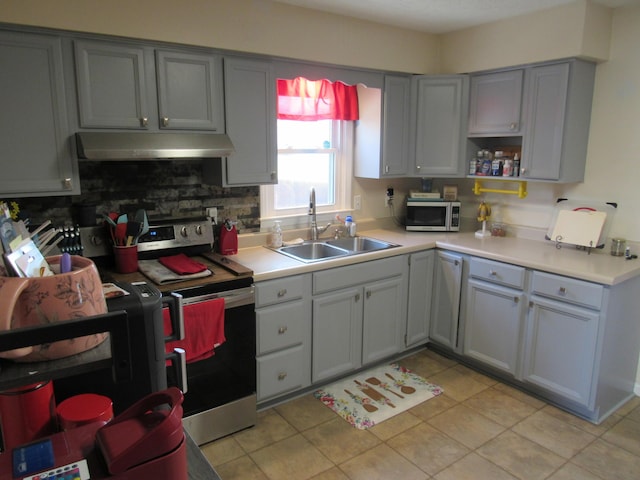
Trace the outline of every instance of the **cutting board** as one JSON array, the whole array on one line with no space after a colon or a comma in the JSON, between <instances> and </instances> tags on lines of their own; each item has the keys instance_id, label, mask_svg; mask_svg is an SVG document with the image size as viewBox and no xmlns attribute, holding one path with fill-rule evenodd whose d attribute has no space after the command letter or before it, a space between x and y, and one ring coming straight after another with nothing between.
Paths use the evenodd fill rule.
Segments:
<instances>
[{"instance_id":1,"label":"cutting board","mask_svg":"<svg viewBox=\"0 0 640 480\"><path fill-rule=\"evenodd\" d=\"M551 234L550 240L557 242L577 245L587 247L596 247L608 213L602 211L568 210L560 210L558 214L555 225Z\"/></svg>"}]
</instances>

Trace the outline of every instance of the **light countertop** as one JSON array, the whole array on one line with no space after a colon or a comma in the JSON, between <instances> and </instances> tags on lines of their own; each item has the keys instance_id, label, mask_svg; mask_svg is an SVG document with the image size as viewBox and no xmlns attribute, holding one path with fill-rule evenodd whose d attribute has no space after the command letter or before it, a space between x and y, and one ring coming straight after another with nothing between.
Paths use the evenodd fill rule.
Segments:
<instances>
[{"instance_id":1,"label":"light countertop","mask_svg":"<svg viewBox=\"0 0 640 480\"><path fill-rule=\"evenodd\" d=\"M439 248L508 263L594 282L606 285L614 285L640 275L640 259L628 260L623 257L611 256L608 248L594 249L589 253L569 245L564 245L560 249L551 241L540 241L514 237L498 237L476 238L473 232L466 233L441 233L407 232L400 228L390 227L359 231L358 235L382 240L400 245L394 248L305 264L262 246L240 248L237 254L229 257L254 271L254 281L261 281L348 265L428 249Z\"/></svg>"}]
</instances>

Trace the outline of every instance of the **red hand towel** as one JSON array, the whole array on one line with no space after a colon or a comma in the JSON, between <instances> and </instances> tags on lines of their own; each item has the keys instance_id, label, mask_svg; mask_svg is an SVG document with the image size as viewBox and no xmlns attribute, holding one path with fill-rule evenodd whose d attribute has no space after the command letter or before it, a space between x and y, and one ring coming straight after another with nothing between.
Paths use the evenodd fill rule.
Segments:
<instances>
[{"instance_id":1,"label":"red hand towel","mask_svg":"<svg viewBox=\"0 0 640 480\"><path fill-rule=\"evenodd\" d=\"M224 298L212 300L184 306L185 339L166 343L165 348L167 353L171 353L175 347L184 348L186 355L186 362L189 363L207 358L215 354L213 349L226 341L224 333L224 318L225 302ZM169 311L166 307L163 311L165 336L172 334Z\"/></svg>"},{"instance_id":2,"label":"red hand towel","mask_svg":"<svg viewBox=\"0 0 640 480\"><path fill-rule=\"evenodd\" d=\"M207 269L207 266L192 259L184 254L179 254L175 255L158 258L160 263L174 272L179 275L187 275L201 272Z\"/></svg>"}]
</instances>

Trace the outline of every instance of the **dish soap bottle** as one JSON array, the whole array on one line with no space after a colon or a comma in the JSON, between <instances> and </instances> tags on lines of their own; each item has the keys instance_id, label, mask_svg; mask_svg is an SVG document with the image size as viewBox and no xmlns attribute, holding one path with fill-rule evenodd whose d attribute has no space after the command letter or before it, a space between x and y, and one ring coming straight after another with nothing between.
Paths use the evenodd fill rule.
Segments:
<instances>
[{"instance_id":1,"label":"dish soap bottle","mask_svg":"<svg viewBox=\"0 0 640 480\"><path fill-rule=\"evenodd\" d=\"M271 240L271 247L278 248L282 246L283 242L282 236L281 221L276 220L272 231Z\"/></svg>"}]
</instances>

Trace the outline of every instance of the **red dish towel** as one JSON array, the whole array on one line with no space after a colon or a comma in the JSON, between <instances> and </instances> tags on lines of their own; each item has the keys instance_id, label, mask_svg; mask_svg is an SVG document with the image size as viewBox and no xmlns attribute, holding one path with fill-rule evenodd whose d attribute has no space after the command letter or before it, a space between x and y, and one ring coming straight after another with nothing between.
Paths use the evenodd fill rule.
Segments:
<instances>
[{"instance_id":1,"label":"red dish towel","mask_svg":"<svg viewBox=\"0 0 640 480\"><path fill-rule=\"evenodd\" d=\"M184 306L185 340L166 342L165 347L167 353L171 353L175 347L184 348L187 363L205 359L215 354L214 349L226 341L224 333L224 318L225 302L224 298L212 300ZM169 311L166 307L163 311L165 336L169 336L172 332L169 315Z\"/></svg>"},{"instance_id":2,"label":"red dish towel","mask_svg":"<svg viewBox=\"0 0 640 480\"><path fill-rule=\"evenodd\" d=\"M207 266L192 259L184 254L179 254L175 255L158 258L160 263L174 272L179 275L187 275L201 272L207 269Z\"/></svg>"}]
</instances>

